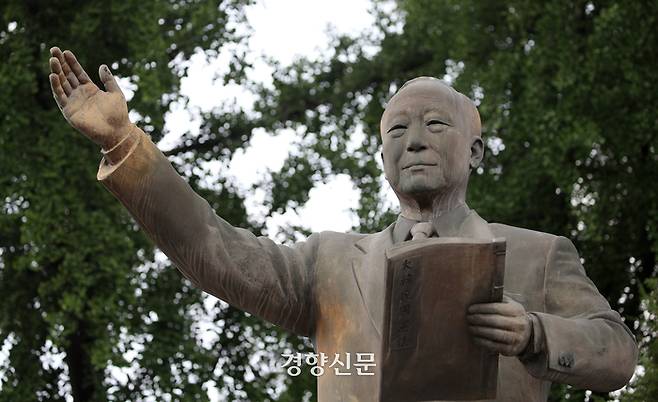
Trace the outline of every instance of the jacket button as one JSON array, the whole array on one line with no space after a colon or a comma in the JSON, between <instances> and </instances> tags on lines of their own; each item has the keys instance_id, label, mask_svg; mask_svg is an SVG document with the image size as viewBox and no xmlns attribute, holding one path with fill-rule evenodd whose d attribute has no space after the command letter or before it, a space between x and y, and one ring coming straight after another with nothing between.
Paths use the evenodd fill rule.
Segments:
<instances>
[{"instance_id":1,"label":"jacket button","mask_svg":"<svg viewBox=\"0 0 658 402\"><path fill-rule=\"evenodd\" d=\"M568 368L570 368L574 366L575 360L573 353L569 352L563 352L559 354L558 359L558 364L563 367Z\"/></svg>"}]
</instances>

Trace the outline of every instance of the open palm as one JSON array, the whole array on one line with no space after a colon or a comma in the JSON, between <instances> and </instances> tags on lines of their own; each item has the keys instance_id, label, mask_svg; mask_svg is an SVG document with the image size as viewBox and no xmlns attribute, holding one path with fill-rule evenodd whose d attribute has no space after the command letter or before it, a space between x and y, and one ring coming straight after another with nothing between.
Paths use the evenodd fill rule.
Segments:
<instances>
[{"instance_id":1,"label":"open palm","mask_svg":"<svg viewBox=\"0 0 658 402\"><path fill-rule=\"evenodd\" d=\"M107 66L103 64L99 69L99 76L106 90L101 90L91 80L79 63L73 53L68 50L63 52L55 46L51 51L50 65L51 73L49 77L54 98L67 121L75 128L94 142L107 149L118 142L130 123L128 116L127 104L122 92Z\"/></svg>"}]
</instances>

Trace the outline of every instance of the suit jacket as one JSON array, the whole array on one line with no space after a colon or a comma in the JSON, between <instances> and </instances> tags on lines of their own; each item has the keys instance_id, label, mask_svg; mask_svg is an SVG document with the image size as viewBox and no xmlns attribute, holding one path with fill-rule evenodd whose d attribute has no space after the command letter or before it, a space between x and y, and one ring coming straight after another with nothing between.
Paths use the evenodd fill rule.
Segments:
<instances>
[{"instance_id":1,"label":"suit jacket","mask_svg":"<svg viewBox=\"0 0 658 402\"><path fill-rule=\"evenodd\" d=\"M375 353L375 363L379 362L383 316L384 280L384 250L393 243L393 226L372 235L325 232L312 234L309 238L290 247L276 244L268 238L255 236L249 231L233 227L216 215L207 202L195 194L143 132L129 154L116 165L101 164L97 177L126 207L142 228L195 286L237 307L298 334L311 337L317 351L332 356L338 354ZM545 336L543 352L524 362L515 357L500 357L498 401L546 401L551 382L560 382L594 390L612 390L624 386L634 371L637 357L637 349L633 337L617 312L613 311L586 275L573 244L563 237L497 224L488 224L472 210L459 229L459 236L479 238L505 237L507 241L505 288L507 293L536 315ZM339 401L378 401L378 364L374 376L336 376L330 368L318 378L318 398L320 402Z\"/></svg>"}]
</instances>

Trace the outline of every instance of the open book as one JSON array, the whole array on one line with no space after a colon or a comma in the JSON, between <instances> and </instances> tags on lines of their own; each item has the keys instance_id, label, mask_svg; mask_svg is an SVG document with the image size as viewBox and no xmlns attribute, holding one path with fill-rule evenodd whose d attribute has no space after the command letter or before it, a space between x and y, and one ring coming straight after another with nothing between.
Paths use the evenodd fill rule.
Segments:
<instances>
[{"instance_id":1,"label":"open book","mask_svg":"<svg viewBox=\"0 0 658 402\"><path fill-rule=\"evenodd\" d=\"M401 243L386 250L386 287L380 393L382 402L495 399L497 388L498 356L474 344L467 327L466 314L468 306L475 303L500 302L502 298L505 261L505 239L484 240L465 238L431 238Z\"/></svg>"}]
</instances>

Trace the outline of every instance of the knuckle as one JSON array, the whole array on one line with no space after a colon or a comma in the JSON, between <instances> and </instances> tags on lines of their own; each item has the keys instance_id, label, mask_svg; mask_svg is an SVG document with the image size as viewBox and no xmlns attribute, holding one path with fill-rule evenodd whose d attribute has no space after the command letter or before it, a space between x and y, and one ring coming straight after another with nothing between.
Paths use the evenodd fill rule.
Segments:
<instances>
[{"instance_id":1,"label":"knuckle","mask_svg":"<svg viewBox=\"0 0 658 402\"><path fill-rule=\"evenodd\" d=\"M520 331L522 331L524 326L523 327L523 322L516 320L513 325L513 329L515 332Z\"/></svg>"}]
</instances>

